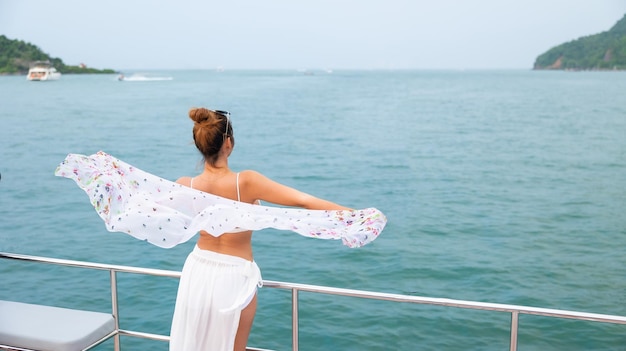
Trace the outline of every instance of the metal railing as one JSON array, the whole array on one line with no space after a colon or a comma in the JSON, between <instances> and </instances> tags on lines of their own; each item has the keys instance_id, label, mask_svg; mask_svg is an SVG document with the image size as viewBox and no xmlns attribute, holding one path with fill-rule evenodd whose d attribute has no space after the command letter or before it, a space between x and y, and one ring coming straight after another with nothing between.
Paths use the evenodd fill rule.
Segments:
<instances>
[{"instance_id":1,"label":"metal railing","mask_svg":"<svg viewBox=\"0 0 626 351\"><path fill-rule=\"evenodd\" d=\"M479 310L484 310L511 313L510 340L510 351L516 351L520 314L536 315L548 317L618 324L626 324L626 316L621 316L552 309L515 305L458 300L453 299L425 297L330 287L264 280L262 285L267 288L273 288L291 290L292 300L292 351L298 351L298 315L299 291L308 292L396 302L443 306ZM128 330L120 329L118 317L117 282L116 273L121 272L167 277L180 278L181 273L176 271L97 263L0 252L0 259L8 259L43 263L100 270L106 270L110 271L112 314L116 323L115 327L117 332L114 336L115 351L121 351L120 336L128 336L169 342L169 336ZM268 351L262 349L254 348L247 348L251 351Z\"/></svg>"}]
</instances>

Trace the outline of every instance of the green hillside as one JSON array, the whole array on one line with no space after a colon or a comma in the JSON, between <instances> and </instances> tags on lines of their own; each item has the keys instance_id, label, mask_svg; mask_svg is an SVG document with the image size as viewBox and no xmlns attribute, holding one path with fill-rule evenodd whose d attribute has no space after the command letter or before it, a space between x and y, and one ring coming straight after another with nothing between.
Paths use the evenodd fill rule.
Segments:
<instances>
[{"instance_id":1,"label":"green hillside","mask_svg":"<svg viewBox=\"0 0 626 351\"><path fill-rule=\"evenodd\" d=\"M111 69L106 69L102 70L81 66L75 66L67 65L59 58L55 58L51 57L36 46L20 40L12 40L3 35L0 35L0 74L25 74L29 71L30 64L36 61L50 61L57 70L62 73L116 73Z\"/></svg>"},{"instance_id":2,"label":"green hillside","mask_svg":"<svg viewBox=\"0 0 626 351\"><path fill-rule=\"evenodd\" d=\"M584 37L559 45L538 56L534 65L534 69L580 70L626 70L626 15L620 20L608 31L597 34Z\"/></svg>"}]
</instances>

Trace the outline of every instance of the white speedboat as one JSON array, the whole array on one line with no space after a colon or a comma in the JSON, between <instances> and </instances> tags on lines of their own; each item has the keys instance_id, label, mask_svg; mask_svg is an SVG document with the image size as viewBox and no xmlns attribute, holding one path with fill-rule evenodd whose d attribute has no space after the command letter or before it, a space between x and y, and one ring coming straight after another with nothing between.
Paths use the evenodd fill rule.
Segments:
<instances>
[{"instance_id":1,"label":"white speedboat","mask_svg":"<svg viewBox=\"0 0 626 351\"><path fill-rule=\"evenodd\" d=\"M61 73L56 70L48 61L36 61L31 67L28 72L27 80L32 81L38 81L57 80L61 77Z\"/></svg>"}]
</instances>

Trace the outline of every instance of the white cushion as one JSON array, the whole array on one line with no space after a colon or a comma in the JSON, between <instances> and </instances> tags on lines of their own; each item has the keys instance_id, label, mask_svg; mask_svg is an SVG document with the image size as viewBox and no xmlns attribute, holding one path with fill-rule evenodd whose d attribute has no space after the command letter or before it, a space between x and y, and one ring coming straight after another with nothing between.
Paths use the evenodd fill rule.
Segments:
<instances>
[{"instance_id":1,"label":"white cushion","mask_svg":"<svg viewBox=\"0 0 626 351\"><path fill-rule=\"evenodd\" d=\"M82 350L115 330L115 322L112 314L55 307L0 300L0 345L36 350L71 351Z\"/></svg>"}]
</instances>

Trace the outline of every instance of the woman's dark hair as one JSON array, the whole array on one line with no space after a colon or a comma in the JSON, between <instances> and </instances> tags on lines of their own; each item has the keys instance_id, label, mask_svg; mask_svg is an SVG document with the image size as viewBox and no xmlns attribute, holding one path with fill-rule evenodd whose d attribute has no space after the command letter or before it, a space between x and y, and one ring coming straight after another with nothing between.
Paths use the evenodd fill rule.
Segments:
<instances>
[{"instance_id":1,"label":"woman's dark hair","mask_svg":"<svg viewBox=\"0 0 626 351\"><path fill-rule=\"evenodd\" d=\"M234 140L232 126L226 113L217 112L206 108L192 108L189 112L189 118L194 121L193 134L194 141L197 148L203 156L207 163L214 165L217 160L219 152L226 138L230 137L234 147Z\"/></svg>"}]
</instances>

